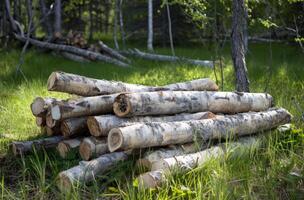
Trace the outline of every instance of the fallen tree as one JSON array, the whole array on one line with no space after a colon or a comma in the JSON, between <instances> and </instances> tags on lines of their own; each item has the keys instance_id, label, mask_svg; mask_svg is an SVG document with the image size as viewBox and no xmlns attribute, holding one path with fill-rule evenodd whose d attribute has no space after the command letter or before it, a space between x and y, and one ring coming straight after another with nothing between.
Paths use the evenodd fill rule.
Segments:
<instances>
[{"instance_id":1,"label":"fallen tree","mask_svg":"<svg viewBox=\"0 0 304 200\"><path fill-rule=\"evenodd\" d=\"M235 136L247 135L272 129L280 125L290 122L291 116L289 112L282 108L278 108L262 112L257 112L243 113L210 119L188 121L176 122L165 122L143 123L119 128L115 128L110 131L108 138L108 144L110 153L119 149L122 150L140 148L158 146L163 146L171 144L180 144L194 141L197 139L205 141L210 139L229 138Z\"/></svg>"},{"instance_id":2,"label":"fallen tree","mask_svg":"<svg viewBox=\"0 0 304 200\"><path fill-rule=\"evenodd\" d=\"M113 58L91 51L79 48L72 46L62 44L58 44L46 42L41 41L30 38L27 38L23 36L16 34L15 33L15 38L21 41L21 42L25 42L27 41L34 46L41 47L39 48L49 49L57 51L61 51L71 53L76 55L81 56L90 60L97 61L101 61L123 67L129 67L129 65L123 62Z\"/></svg>"},{"instance_id":3,"label":"fallen tree","mask_svg":"<svg viewBox=\"0 0 304 200\"><path fill-rule=\"evenodd\" d=\"M129 154L126 152L114 152L116 153L111 153L103 155L93 160L89 161L80 161L79 165L67 170L60 173L58 177L58 184L57 184L60 190L65 191L69 191L72 187L74 185L79 183L84 184L91 181L99 175L108 170L109 170L119 162L127 159Z\"/></svg>"},{"instance_id":4,"label":"fallen tree","mask_svg":"<svg viewBox=\"0 0 304 200\"><path fill-rule=\"evenodd\" d=\"M130 60L124 56L122 55L117 51L109 47L101 41L99 41L98 44L101 50L106 53L119 60L123 61L127 63L130 63Z\"/></svg>"},{"instance_id":5,"label":"fallen tree","mask_svg":"<svg viewBox=\"0 0 304 200\"><path fill-rule=\"evenodd\" d=\"M77 156L80 144L83 138L75 138L73 139L64 140L60 142L59 142L57 146L57 150L61 158L65 159L68 158L74 158L76 154Z\"/></svg>"},{"instance_id":6,"label":"fallen tree","mask_svg":"<svg viewBox=\"0 0 304 200\"><path fill-rule=\"evenodd\" d=\"M162 116L156 117L146 116L142 117L122 118L118 117L114 115L108 115L94 116L88 117L87 123L91 134L92 135L96 137L101 136L107 136L109 131L113 128L115 128L125 126L132 123L143 122L163 122L180 121L195 120L211 118L215 117L214 113L208 112L199 112L201 113L187 114L181 114L169 116Z\"/></svg>"},{"instance_id":7,"label":"fallen tree","mask_svg":"<svg viewBox=\"0 0 304 200\"><path fill-rule=\"evenodd\" d=\"M79 135L86 135L88 132L87 122L87 118L85 117L82 117L78 118L72 118L64 120L61 122L61 126L60 128L62 135L66 138L68 138L72 136Z\"/></svg>"},{"instance_id":8,"label":"fallen tree","mask_svg":"<svg viewBox=\"0 0 304 200\"><path fill-rule=\"evenodd\" d=\"M273 105L273 99L269 94L259 93L246 93L224 92L190 91L162 91L160 92L151 92L129 93L121 94L116 97L113 106L115 114L120 117L129 117L139 115L152 115L175 114L185 112L191 113L208 111L216 113L233 113L253 111L261 111L266 110Z\"/></svg>"},{"instance_id":9,"label":"fallen tree","mask_svg":"<svg viewBox=\"0 0 304 200\"><path fill-rule=\"evenodd\" d=\"M86 63L90 62L90 60L82 56L77 55L67 52L60 52L60 55L63 56L63 57L76 62Z\"/></svg>"},{"instance_id":10,"label":"fallen tree","mask_svg":"<svg viewBox=\"0 0 304 200\"><path fill-rule=\"evenodd\" d=\"M103 80L90 78L78 75L68 73L60 72L54 72L49 76L47 86L49 91L56 91L79 95L82 96L90 96L105 95L124 92L147 92L165 90L185 90L202 91L206 90L211 91L215 91L219 89L215 82L208 78L199 79L195 80L178 83L171 84L161 87L156 87L125 83L124 82Z\"/></svg>"},{"instance_id":11,"label":"fallen tree","mask_svg":"<svg viewBox=\"0 0 304 200\"><path fill-rule=\"evenodd\" d=\"M54 136L56 137L51 137L45 138L29 141L18 141L12 142L11 147L12 145L12 151L15 156L18 155L23 155L27 153L34 151L32 150L34 149L38 150L42 148L46 149L56 147L58 143L64 139L62 136Z\"/></svg>"},{"instance_id":12,"label":"fallen tree","mask_svg":"<svg viewBox=\"0 0 304 200\"><path fill-rule=\"evenodd\" d=\"M83 160L90 160L93 158L99 157L100 156L104 154L109 152L107 142L108 141L104 138L87 137L81 142L79 150L80 155Z\"/></svg>"},{"instance_id":13,"label":"fallen tree","mask_svg":"<svg viewBox=\"0 0 304 200\"><path fill-rule=\"evenodd\" d=\"M213 68L214 66L214 65L213 61L205 60L190 59L182 57L172 56L156 54L149 53L143 52L137 49L133 49L135 50L130 50L122 52L123 54L130 55L141 58L156 61L174 62L178 62L185 63L193 65L202 66Z\"/></svg>"}]
</instances>

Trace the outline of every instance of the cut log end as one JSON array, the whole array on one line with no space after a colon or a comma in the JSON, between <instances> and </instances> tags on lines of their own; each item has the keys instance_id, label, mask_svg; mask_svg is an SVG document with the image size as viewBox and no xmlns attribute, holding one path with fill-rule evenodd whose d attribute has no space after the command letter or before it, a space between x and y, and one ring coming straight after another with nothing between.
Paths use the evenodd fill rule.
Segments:
<instances>
[{"instance_id":1,"label":"cut log end","mask_svg":"<svg viewBox=\"0 0 304 200\"><path fill-rule=\"evenodd\" d=\"M36 97L31 105L31 110L33 115L38 117L39 116L43 113L45 112L45 100L41 97L37 97L37 99Z\"/></svg>"},{"instance_id":2,"label":"cut log end","mask_svg":"<svg viewBox=\"0 0 304 200\"><path fill-rule=\"evenodd\" d=\"M17 142L13 142L11 145L12 153L13 151L14 156L20 155L22 152L23 151L20 151L18 147L18 143Z\"/></svg>"},{"instance_id":3,"label":"cut log end","mask_svg":"<svg viewBox=\"0 0 304 200\"><path fill-rule=\"evenodd\" d=\"M102 127L99 126L99 124L95 118L96 117L88 117L87 123L89 130L90 134L96 137L103 135L101 133L103 132Z\"/></svg>"},{"instance_id":4,"label":"cut log end","mask_svg":"<svg viewBox=\"0 0 304 200\"><path fill-rule=\"evenodd\" d=\"M71 132L70 127L66 121L63 121L61 124L60 128L62 135L66 138L68 138L69 137Z\"/></svg>"},{"instance_id":5,"label":"cut log end","mask_svg":"<svg viewBox=\"0 0 304 200\"><path fill-rule=\"evenodd\" d=\"M57 149L61 158L66 158L70 149L69 150L68 144L67 146L64 142L60 142L57 147Z\"/></svg>"},{"instance_id":6,"label":"cut log end","mask_svg":"<svg viewBox=\"0 0 304 200\"><path fill-rule=\"evenodd\" d=\"M48 79L47 84L47 89L50 91L54 91L55 89L57 78L57 73L59 72L52 72Z\"/></svg>"},{"instance_id":7,"label":"cut log end","mask_svg":"<svg viewBox=\"0 0 304 200\"><path fill-rule=\"evenodd\" d=\"M93 147L94 143L93 145L90 140L84 140L80 145L79 149L79 153L82 159L87 161L91 159L92 157L92 151L93 153L92 149L95 147Z\"/></svg>"},{"instance_id":8,"label":"cut log end","mask_svg":"<svg viewBox=\"0 0 304 200\"><path fill-rule=\"evenodd\" d=\"M151 169L152 165L150 161L148 159L142 158L140 159L138 159L136 163L136 166L148 169Z\"/></svg>"},{"instance_id":9,"label":"cut log end","mask_svg":"<svg viewBox=\"0 0 304 200\"><path fill-rule=\"evenodd\" d=\"M42 127L46 125L46 121L45 118L41 117L36 117L36 125Z\"/></svg>"},{"instance_id":10,"label":"cut log end","mask_svg":"<svg viewBox=\"0 0 304 200\"><path fill-rule=\"evenodd\" d=\"M142 188L146 189L149 188L155 188L159 186L160 186L162 177L163 176L161 171L152 171L143 174L138 177L138 179L139 187Z\"/></svg>"},{"instance_id":11,"label":"cut log end","mask_svg":"<svg viewBox=\"0 0 304 200\"><path fill-rule=\"evenodd\" d=\"M71 190L72 186L73 186L73 182L68 175L63 172L61 172L58 176L57 185L61 192L62 191L66 191L66 192Z\"/></svg>"},{"instance_id":12,"label":"cut log end","mask_svg":"<svg viewBox=\"0 0 304 200\"><path fill-rule=\"evenodd\" d=\"M120 94L120 95L116 97L113 105L113 109L115 114L120 117L124 117L128 115L129 112L130 114L131 108L131 104L126 95L124 94Z\"/></svg>"},{"instance_id":13,"label":"cut log end","mask_svg":"<svg viewBox=\"0 0 304 200\"><path fill-rule=\"evenodd\" d=\"M51 109L51 113L52 119L56 120L60 120L61 118L61 113L60 108L57 104L55 107L54 105Z\"/></svg>"},{"instance_id":14,"label":"cut log end","mask_svg":"<svg viewBox=\"0 0 304 200\"><path fill-rule=\"evenodd\" d=\"M113 152L117 150L122 148L123 142L123 138L122 134L120 130L116 128L115 128L111 130L108 136L108 147L110 152Z\"/></svg>"}]
</instances>

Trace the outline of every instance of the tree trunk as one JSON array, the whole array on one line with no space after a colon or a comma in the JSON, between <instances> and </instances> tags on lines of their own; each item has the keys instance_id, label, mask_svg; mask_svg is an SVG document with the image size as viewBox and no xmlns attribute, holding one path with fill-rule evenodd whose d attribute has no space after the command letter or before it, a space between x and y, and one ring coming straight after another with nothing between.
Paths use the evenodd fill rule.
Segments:
<instances>
[{"instance_id":1,"label":"tree trunk","mask_svg":"<svg viewBox=\"0 0 304 200\"><path fill-rule=\"evenodd\" d=\"M18 155L23 155L27 153L32 152L33 148L34 148L37 150L44 148L46 149L56 147L58 143L64 139L62 136L56 136L54 137L44 138L30 141L12 142L12 150L15 156Z\"/></svg>"},{"instance_id":2,"label":"tree trunk","mask_svg":"<svg viewBox=\"0 0 304 200\"><path fill-rule=\"evenodd\" d=\"M49 91L57 91L62 92L84 96L91 96L104 95L125 92L146 92L164 90L197 90L202 91L206 90L215 91L219 89L215 82L208 78L189 81L178 83L171 84L161 87L156 87L125 83L116 81L111 81L95 79L68 73L60 72L53 72L50 76L48 80L47 86Z\"/></svg>"},{"instance_id":3,"label":"tree trunk","mask_svg":"<svg viewBox=\"0 0 304 200\"><path fill-rule=\"evenodd\" d=\"M123 13L122 6L123 0L119 0L119 16L120 20L119 18L120 24L120 29L122 44L124 50L126 48L125 39L124 25L123 20Z\"/></svg>"},{"instance_id":4,"label":"tree trunk","mask_svg":"<svg viewBox=\"0 0 304 200\"><path fill-rule=\"evenodd\" d=\"M67 119L61 122L61 129L60 127L61 132L65 138L69 138L69 137L77 135L86 135L88 132L87 122L87 118L86 117L83 117L79 118L75 118Z\"/></svg>"},{"instance_id":5,"label":"tree trunk","mask_svg":"<svg viewBox=\"0 0 304 200\"><path fill-rule=\"evenodd\" d=\"M60 38L62 36L61 29L61 22L62 24L61 19L61 0L55 0L54 9L55 14L54 23L54 38Z\"/></svg>"},{"instance_id":6,"label":"tree trunk","mask_svg":"<svg viewBox=\"0 0 304 200\"><path fill-rule=\"evenodd\" d=\"M70 158L75 158L78 154L79 147L83 138L76 138L72 139L64 140L58 143L57 150L61 158L65 159Z\"/></svg>"},{"instance_id":7,"label":"tree trunk","mask_svg":"<svg viewBox=\"0 0 304 200\"><path fill-rule=\"evenodd\" d=\"M61 191L70 191L72 188L72 186L78 183L83 183L84 184L91 181L104 172L109 170L113 167L119 162L127 159L129 155L125 152L114 152L116 153L111 153L100 156L100 157L90 161L82 161L79 165L62 172L59 175L58 182L58 186Z\"/></svg>"},{"instance_id":8,"label":"tree trunk","mask_svg":"<svg viewBox=\"0 0 304 200\"><path fill-rule=\"evenodd\" d=\"M90 60L104 61L105 62L117 65L123 67L129 67L129 65L113 58L91 51L75 47L67 45L63 45L45 42L29 38L29 42L33 45L41 48L54 50L59 51L64 51L81 56L82 56ZM27 38L24 37L19 35L15 35L16 39L17 39L23 42L26 42Z\"/></svg>"},{"instance_id":9,"label":"tree trunk","mask_svg":"<svg viewBox=\"0 0 304 200\"><path fill-rule=\"evenodd\" d=\"M86 63L90 62L90 60L82 56L76 55L71 53L65 52L60 52L59 56L60 55L63 56L63 57L76 62Z\"/></svg>"},{"instance_id":10,"label":"tree trunk","mask_svg":"<svg viewBox=\"0 0 304 200\"><path fill-rule=\"evenodd\" d=\"M193 65L202 66L213 68L214 66L213 61L206 60L202 60L190 59L181 57L164 55L148 53L143 52L137 49L133 50L131 50L122 52L123 54L130 55L145 59L150 60L156 61L173 62L179 62Z\"/></svg>"},{"instance_id":11,"label":"tree trunk","mask_svg":"<svg viewBox=\"0 0 304 200\"><path fill-rule=\"evenodd\" d=\"M86 97L73 100L64 101L56 103L56 105L52 106L51 110L52 118L55 120L61 120L71 118L79 117L83 117L93 115L98 115L112 113L113 111L113 104L114 100L117 95L118 94L115 94L111 95L107 95L92 97Z\"/></svg>"},{"instance_id":12,"label":"tree trunk","mask_svg":"<svg viewBox=\"0 0 304 200\"><path fill-rule=\"evenodd\" d=\"M20 7L20 0L14 0L14 12L13 17L16 21L20 22L21 21L20 14L20 9L19 11Z\"/></svg>"},{"instance_id":13,"label":"tree trunk","mask_svg":"<svg viewBox=\"0 0 304 200\"><path fill-rule=\"evenodd\" d=\"M109 26L110 10L111 10L110 5L111 4L110 0L106 0L104 7L105 15L104 23L104 27L105 33L108 33L109 31Z\"/></svg>"},{"instance_id":14,"label":"tree trunk","mask_svg":"<svg viewBox=\"0 0 304 200\"><path fill-rule=\"evenodd\" d=\"M117 25L118 21L119 9L119 3L118 1L120 0L115 0L115 4L114 15L114 24L113 37L116 50L117 49L119 49L119 45L117 39L117 28L118 30Z\"/></svg>"},{"instance_id":15,"label":"tree trunk","mask_svg":"<svg viewBox=\"0 0 304 200\"><path fill-rule=\"evenodd\" d=\"M102 51L106 53L112 57L113 57L124 62L130 63L130 60L124 56L120 54L120 53L113 49L109 47L101 41L99 41L99 43L98 43L100 48L101 48Z\"/></svg>"},{"instance_id":16,"label":"tree trunk","mask_svg":"<svg viewBox=\"0 0 304 200\"><path fill-rule=\"evenodd\" d=\"M118 95L115 99L113 106L115 114L120 117L127 117L145 115L163 115L176 114L184 112L191 113L209 111L215 113L235 113L253 111L261 111L266 110L273 105L273 99L269 94L261 93L239 93L229 92L185 91L162 91L158 92L125 93L123 93Z\"/></svg>"},{"instance_id":17,"label":"tree trunk","mask_svg":"<svg viewBox=\"0 0 304 200\"><path fill-rule=\"evenodd\" d=\"M151 170L152 165L153 163L165 158L168 158L182 155L190 153L193 153L199 150L202 150L202 147L199 147L199 145L194 143L186 143L188 144L178 145L172 145L166 148L161 148L157 150L153 151L147 152L144 154L143 158L138 159L136 164L149 170Z\"/></svg>"},{"instance_id":18,"label":"tree trunk","mask_svg":"<svg viewBox=\"0 0 304 200\"><path fill-rule=\"evenodd\" d=\"M39 1L40 3L40 8L42 19L44 19L43 25L44 25L45 32L47 35L47 39L48 41L52 39L53 35L52 25L51 24L49 14L49 10L46 5L45 0L41 0Z\"/></svg>"},{"instance_id":19,"label":"tree trunk","mask_svg":"<svg viewBox=\"0 0 304 200\"><path fill-rule=\"evenodd\" d=\"M232 17L232 32L231 36L232 40L232 58L235 72L236 80L236 90L240 92L249 92L249 83L248 74L246 66L245 55L245 47L244 28L245 30L244 24L245 18L246 12L246 8L244 0L233 0Z\"/></svg>"},{"instance_id":20,"label":"tree trunk","mask_svg":"<svg viewBox=\"0 0 304 200\"><path fill-rule=\"evenodd\" d=\"M147 47L148 51L153 52L153 0L148 0L148 34Z\"/></svg>"},{"instance_id":21,"label":"tree trunk","mask_svg":"<svg viewBox=\"0 0 304 200\"><path fill-rule=\"evenodd\" d=\"M131 123L144 122L165 122L180 121L195 120L211 118L215 117L214 113L208 112L199 112L201 113L189 114L182 114L170 116L151 117L151 116L140 117L124 118L120 118L114 115L110 115L92 116L88 118L87 122L91 135L96 136L94 137L103 136L107 136L109 131L113 128L121 127Z\"/></svg>"},{"instance_id":22,"label":"tree trunk","mask_svg":"<svg viewBox=\"0 0 304 200\"><path fill-rule=\"evenodd\" d=\"M90 21L89 28L89 40L92 41L93 37L93 6L91 1L89 4L89 23Z\"/></svg>"},{"instance_id":23,"label":"tree trunk","mask_svg":"<svg viewBox=\"0 0 304 200\"><path fill-rule=\"evenodd\" d=\"M84 139L80 145L80 147L79 152L82 159L87 161L88 160L92 160L90 159L98 157L104 154L109 152L107 142L105 138L98 138L92 137L88 137Z\"/></svg>"},{"instance_id":24,"label":"tree trunk","mask_svg":"<svg viewBox=\"0 0 304 200\"><path fill-rule=\"evenodd\" d=\"M168 20L168 25L169 31L168 29L169 34L170 44L172 55L173 56L175 56L175 53L173 41L172 30L171 19L170 10L168 2L168 0L166 0L166 5Z\"/></svg>"},{"instance_id":25,"label":"tree trunk","mask_svg":"<svg viewBox=\"0 0 304 200\"><path fill-rule=\"evenodd\" d=\"M30 26L28 30L30 30L29 33L26 33L30 35L30 37L35 37L35 29L34 25L33 12L33 5L32 0L27 0L26 3L27 10L28 26Z\"/></svg>"},{"instance_id":26,"label":"tree trunk","mask_svg":"<svg viewBox=\"0 0 304 200\"><path fill-rule=\"evenodd\" d=\"M247 135L272 129L280 125L290 122L292 116L284 109L280 108L262 112L241 113L236 115L230 115L213 119L198 120L179 122L167 122L159 123L161 122L152 123L138 124L120 128L115 128L110 131L108 138L108 145L111 152L121 149L131 149L158 146L162 146L170 144L180 144L190 142L192 142L198 138L204 141L211 139L228 138L235 136Z\"/></svg>"},{"instance_id":27,"label":"tree trunk","mask_svg":"<svg viewBox=\"0 0 304 200\"><path fill-rule=\"evenodd\" d=\"M5 0L5 4L6 12L8 18L12 29L14 33L18 32L18 29L16 24L10 12L10 2L9 0Z\"/></svg>"},{"instance_id":28,"label":"tree trunk","mask_svg":"<svg viewBox=\"0 0 304 200\"><path fill-rule=\"evenodd\" d=\"M173 168L179 168L181 172L185 172L195 167L203 164L214 158L218 159L220 158L224 158L224 156L227 152L232 153L237 153L245 148L249 150L255 147L260 145L260 141L256 138L252 137L247 137L245 138L241 138L240 141L230 143L228 147L231 147L228 152L226 145L218 145L196 153L177 156L169 158L162 159L152 164L152 171L143 174L138 177L139 187L144 188L154 188L161 185L161 183L165 181L169 173L174 172Z\"/></svg>"},{"instance_id":29,"label":"tree trunk","mask_svg":"<svg viewBox=\"0 0 304 200\"><path fill-rule=\"evenodd\" d=\"M36 98L35 98L31 105L31 110L33 115L37 117L42 117L46 115L48 107L54 103L54 102L59 101L61 101L54 98L47 98L43 99L42 97L38 97Z\"/></svg>"}]
</instances>

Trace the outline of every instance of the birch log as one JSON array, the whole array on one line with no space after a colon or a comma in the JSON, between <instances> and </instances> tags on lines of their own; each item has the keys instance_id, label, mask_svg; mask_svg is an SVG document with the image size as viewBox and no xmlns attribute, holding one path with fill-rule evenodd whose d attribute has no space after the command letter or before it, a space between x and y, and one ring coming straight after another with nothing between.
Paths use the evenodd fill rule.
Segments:
<instances>
[{"instance_id":1,"label":"birch log","mask_svg":"<svg viewBox=\"0 0 304 200\"><path fill-rule=\"evenodd\" d=\"M46 125L46 121L45 117L36 117L36 118L35 122L36 120L36 125L42 127Z\"/></svg>"},{"instance_id":2,"label":"birch log","mask_svg":"<svg viewBox=\"0 0 304 200\"><path fill-rule=\"evenodd\" d=\"M286 123L290 122L291 116L289 112L282 108L278 108L262 112L257 112L244 113L211 119L210 119L176 122L165 122L145 123L128 126L120 128L115 128L110 131L108 138L108 144L110 152L120 149L129 149L149 147L158 146L162 146L170 144L180 144L194 141L197 138L205 141L210 139L227 138L234 136L248 135L253 133L265 131Z\"/></svg>"},{"instance_id":3,"label":"birch log","mask_svg":"<svg viewBox=\"0 0 304 200\"><path fill-rule=\"evenodd\" d=\"M42 97L36 97L31 105L31 110L33 115L37 117L42 117L46 115L47 110L48 106L50 106L53 102L58 101L54 98L47 98L43 99Z\"/></svg>"},{"instance_id":4,"label":"birch log","mask_svg":"<svg viewBox=\"0 0 304 200\"><path fill-rule=\"evenodd\" d=\"M175 114L185 112L191 113L198 112L208 111L216 113L235 113L253 111L261 111L266 110L273 105L273 99L269 94L259 93L246 93L224 92L178 91L163 91L159 92L154 92L126 93L118 95L115 100L113 107L115 114L120 117L128 117L140 115L152 115Z\"/></svg>"},{"instance_id":5,"label":"birch log","mask_svg":"<svg viewBox=\"0 0 304 200\"><path fill-rule=\"evenodd\" d=\"M46 123L47 127L52 128L56 127L58 129L59 126L60 128L60 121L56 120L53 119L51 114L50 109L49 110L46 115Z\"/></svg>"},{"instance_id":6,"label":"birch log","mask_svg":"<svg viewBox=\"0 0 304 200\"><path fill-rule=\"evenodd\" d=\"M111 153L103 155L93 160L89 161L81 161L79 165L62 172L59 175L58 182L58 186L60 190L65 191L69 191L72 187L74 185L78 183L80 183L84 184L91 181L97 176L108 170L109 170L119 162L127 159L128 157L128 153L124 152L114 152L116 153Z\"/></svg>"},{"instance_id":7,"label":"birch log","mask_svg":"<svg viewBox=\"0 0 304 200\"><path fill-rule=\"evenodd\" d=\"M80 155L83 160L90 160L93 158L99 157L100 156L104 154L109 152L107 142L108 141L104 138L87 137L81 142L79 150Z\"/></svg>"},{"instance_id":8,"label":"birch log","mask_svg":"<svg viewBox=\"0 0 304 200\"><path fill-rule=\"evenodd\" d=\"M111 94L113 95L106 95L90 97L85 97L66 101L62 101L57 103L51 107L51 111L52 117L55 120L61 120L71 118L81 117L93 115L108 114L113 112L113 104L114 100L117 95L115 94Z\"/></svg>"},{"instance_id":9,"label":"birch log","mask_svg":"<svg viewBox=\"0 0 304 200\"><path fill-rule=\"evenodd\" d=\"M57 150L61 158L65 159L68 158L74 158L78 153L79 147L83 138L75 138L73 139L64 140L60 142L59 142L57 146Z\"/></svg>"},{"instance_id":10,"label":"birch log","mask_svg":"<svg viewBox=\"0 0 304 200\"><path fill-rule=\"evenodd\" d=\"M79 118L73 118L67 119L61 122L61 126L60 128L61 132L65 138L66 138L77 135L86 135L88 132L87 122L87 118L85 117L81 117Z\"/></svg>"},{"instance_id":11,"label":"birch log","mask_svg":"<svg viewBox=\"0 0 304 200\"><path fill-rule=\"evenodd\" d=\"M47 83L49 91L57 91L62 92L84 96L92 96L112 94L116 93L125 92L146 92L164 90L200 90L207 90L214 91L219 89L215 82L208 78L200 79L173 84L170 84L166 86L160 87L156 87L125 83L116 81L100 80L63 72L53 72L50 76Z\"/></svg>"},{"instance_id":12,"label":"birch log","mask_svg":"<svg viewBox=\"0 0 304 200\"><path fill-rule=\"evenodd\" d=\"M140 117L124 118L120 118L114 115L108 115L94 116L88 117L87 123L91 134L92 135L96 137L101 136L107 136L109 131L113 128L121 127L126 125L127 124L139 122L163 122L180 121L195 120L211 118L215 117L214 113L208 112L199 112L201 113L187 114L183 114L168 116L151 117L151 116Z\"/></svg>"},{"instance_id":13,"label":"birch log","mask_svg":"<svg viewBox=\"0 0 304 200\"><path fill-rule=\"evenodd\" d=\"M34 147L37 150L43 148L47 149L50 148L56 147L59 142L63 140L63 137L61 136L54 136L56 137L51 137L45 138L29 141L12 142L12 150L14 155L23 155L32 151Z\"/></svg>"},{"instance_id":14,"label":"birch log","mask_svg":"<svg viewBox=\"0 0 304 200\"><path fill-rule=\"evenodd\" d=\"M130 60L124 56L122 55L117 51L109 47L101 41L99 41L98 44L102 51L119 60L126 61L124 62L130 63Z\"/></svg>"},{"instance_id":15,"label":"birch log","mask_svg":"<svg viewBox=\"0 0 304 200\"><path fill-rule=\"evenodd\" d=\"M137 160L136 165L141 167L148 168L150 171L153 163L162 159L171 157L178 156L190 153L193 153L197 151L202 149L202 147L199 147L199 145L195 143L186 143L188 144L178 145L172 145L169 147L165 148L161 148L157 150L148 152L145 153L143 157Z\"/></svg>"},{"instance_id":16,"label":"birch log","mask_svg":"<svg viewBox=\"0 0 304 200\"><path fill-rule=\"evenodd\" d=\"M60 135L61 134L60 127L61 126L55 126L51 128L51 127L46 126L46 132L47 136L51 136Z\"/></svg>"},{"instance_id":17,"label":"birch log","mask_svg":"<svg viewBox=\"0 0 304 200\"><path fill-rule=\"evenodd\" d=\"M224 156L227 152L231 153L235 152L237 154L243 151L241 149L247 149L249 150L253 148L259 147L261 143L260 137L245 137L236 142L233 142L227 145L222 145L214 146L202 151L195 153L178 156L167 158L162 159L153 163L152 166L152 171L143 174L138 177L139 187L144 188L154 188L161 185L162 182L166 181L167 175L173 172L172 168L179 168L181 172L187 171L197 166L197 165L201 165L213 158L217 158L218 159Z\"/></svg>"}]
</instances>

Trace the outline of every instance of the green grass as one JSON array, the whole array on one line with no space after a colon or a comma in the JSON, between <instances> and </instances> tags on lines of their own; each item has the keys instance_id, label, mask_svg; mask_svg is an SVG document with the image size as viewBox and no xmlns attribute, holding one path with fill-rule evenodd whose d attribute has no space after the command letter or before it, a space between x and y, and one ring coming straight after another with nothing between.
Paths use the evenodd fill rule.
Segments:
<instances>
[{"instance_id":1,"label":"green grass","mask_svg":"<svg viewBox=\"0 0 304 200\"><path fill-rule=\"evenodd\" d=\"M0 198L7 199L46 199L50 198L59 199L100 198L104 197L130 199L247 199L293 199L304 198L304 178L303 123L300 118L304 111L304 82L304 57L299 48L281 44L272 44L272 59L270 59L270 49L269 44L252 44L247 57L247 61L252 92L269 92L275 99L276 105L288 109L294 116L294 128L290 133L280 134L275 132L270 135L265 145L259 150L239 156L228 156L223 160L213 160L202 166L185 174L175 173L161 188L154 190L140 190L133 180L142 170L133 168L133 161L120 164L117 168L103 175L94 183L84 186L75 187L73 192L64 195L57 190L55 182L58 173L77 164L79 160L61 160L56 152L41 152L21 158L13 158L8 150L9 143L14 140L25 140L40 137L39 132L29 108L31 101L37 96L51 96L61 98L66 98L70 95L46 91L46 84L47 78L52 71L59 70L102 79L126 81L126 82L151 85L162 85L170 83L204 77L216 78L213 70L201 67L179 64L152 62L139 59L133 60L133 67L126 69L102 63L83 64L70 61L53 55L41 53L33 50L28 52L25 57L25 62L22 69L28 81L26 81L14 71L19 57L19 51L13 50L0 52L0 184ZM224 72L224 91L234 91L234 74L230 56L230 47L224 47L223 56L225 61ZM214 54L203 46L176 48L176 54L192 58L210 59ZM164 48L158 48L157 52L169 54L171 50ZM217 66L215 72L220 83L220 70Z\"/></svg>"}]
</instances>

